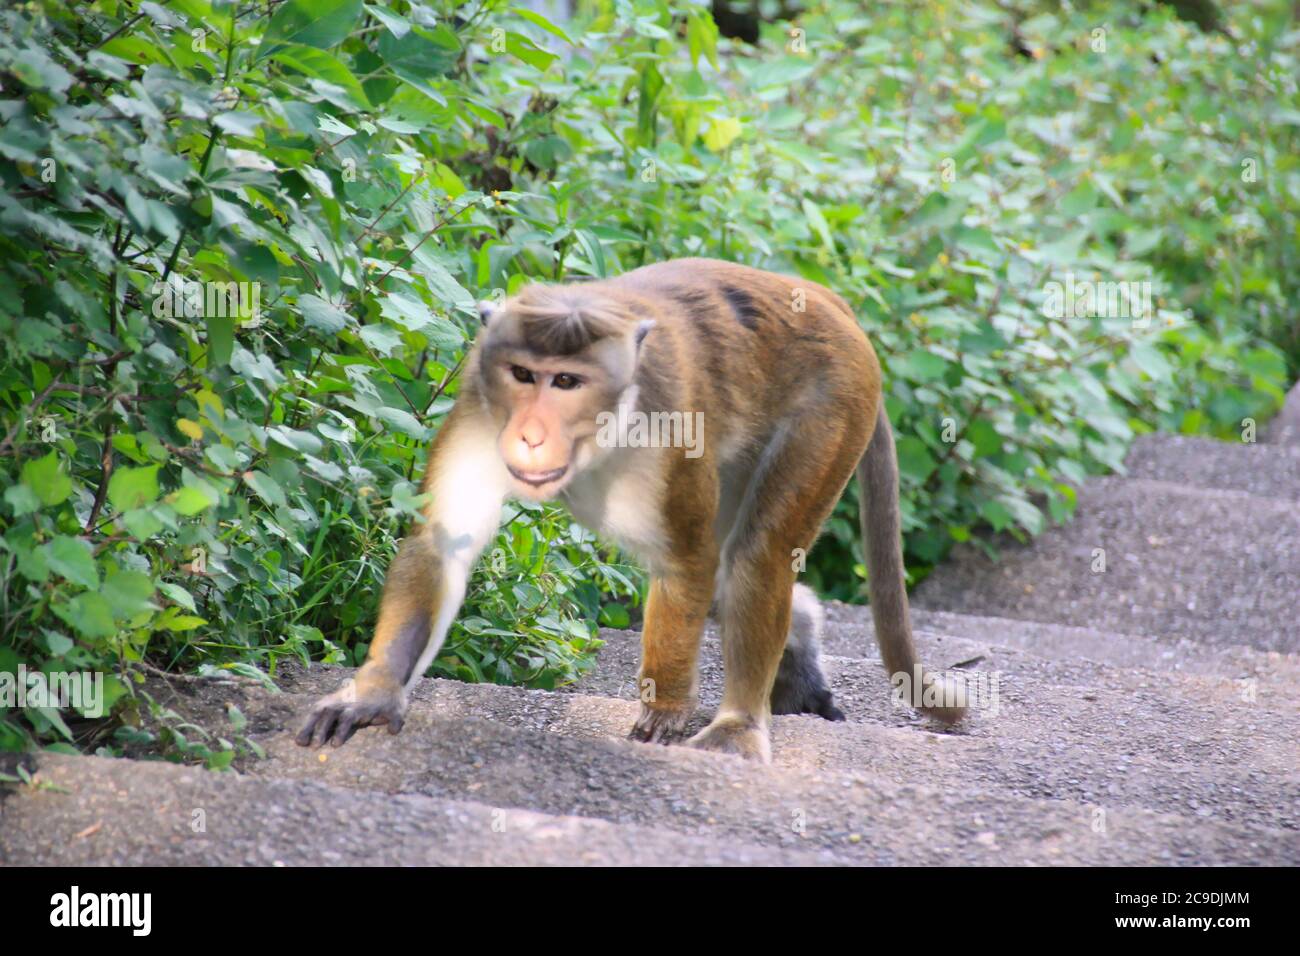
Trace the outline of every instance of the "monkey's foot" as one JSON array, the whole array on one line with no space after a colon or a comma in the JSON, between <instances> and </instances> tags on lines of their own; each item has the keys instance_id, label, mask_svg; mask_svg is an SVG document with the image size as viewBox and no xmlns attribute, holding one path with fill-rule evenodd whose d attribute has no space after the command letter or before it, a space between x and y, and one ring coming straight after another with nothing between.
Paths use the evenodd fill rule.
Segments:
<instances>
[{"instance_id":1,"label":"monkey's foot","mask_svg":"<svg viewBox=\"0 0 1300 956\"><path fill-rule=\"evenodd\" d=\"M787 687L779 681L772 693L770 707L773 715L803 714L812 714L827 720L837 722L846 720L845 714L835 705L831 690L821 687L817 688Z\"/></svg>"},{"instance_id":2,"label":"monkey's foot","mask_svg":"<svg viewBox=\"0 0 1300 956\"><path fill-rule=\"evenodd\" d=\"M694 710L694 703L672 707L652 707L642 702L640 713L628 735L630 739L652 743L667 743L669 739L680 736Z\"/></svg>"},{"instance_id":3,"label":"monkey's foot","mask_svg":"<svg viewBox=\"0 0 1300 956\"><path fill-rule=\"evenodd\" d=\"M687 742L688 746L700 749L736 755L765 764L771 763L770 741L768 731L751 718L740 716L720 716Z\"/></svg>"}]
</instances>

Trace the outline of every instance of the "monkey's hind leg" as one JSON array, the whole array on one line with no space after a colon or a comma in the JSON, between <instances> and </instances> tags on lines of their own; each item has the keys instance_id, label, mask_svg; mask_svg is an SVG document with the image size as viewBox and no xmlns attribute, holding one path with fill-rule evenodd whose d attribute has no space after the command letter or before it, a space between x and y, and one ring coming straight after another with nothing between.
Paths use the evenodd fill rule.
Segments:
<instances>
[{"instance_id":1,"label":"monkey's hind leg","mask_svg":"<svg viewBox=\"0 0 1300 956\"><path fill-rule=\"evenodd\" d=\"M726 576L720 596L725 683L723 699L713 722L688 741L693 747L735 754L765 763L770 762L770 721L773 690L791 629L795 576L793 554L809 548L849 478L866 442L866 432L851 419L828 423L820 414L814 417L818 427L798 421L787 422L776 434L761 457L722 552ZM796 652L797 664L810 664L809 655ZM807 610L806 598L801 597L803 613Z\"/></svg>"},{"instance_id":2,"label":"monkey's hind leg","mask_svg":"<svg viewBox=\"0 0 1300 956\"><path fill-rule=\"evenodd\" d=\"M815 593L805 585L796 584L792 596L792 622L771 695L771 712L775 715L812 713L832 721L842 721L846 718L835 704L820 660L820 640L824 622L824 614Z\"/></svg>"}]
</instances>

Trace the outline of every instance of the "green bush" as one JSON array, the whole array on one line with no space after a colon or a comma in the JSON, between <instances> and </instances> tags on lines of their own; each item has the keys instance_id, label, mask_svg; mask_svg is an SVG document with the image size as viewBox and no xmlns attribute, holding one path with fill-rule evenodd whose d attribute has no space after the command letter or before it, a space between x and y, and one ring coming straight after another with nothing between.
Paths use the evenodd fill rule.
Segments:
<instances>
[{"instance_id":1,"label":"green bush","mask_svg":"<svg viewBox=\"0 0 1300 956\"><path fill-rule=\"evenodd\" d=\"M507 4L340 0L67 4L38 0L0 11L0 308L3 501L0 505L1 669L108 670L110 702L129 711L135 683L150 670L271 674L282 657L360 661L395 538L417 510L422 451L452 402L477 299L531 280L607 275L674 255L711 255L796 274L831 285L857 308L882 357L899 446L909 561L918 574L982 528L1030 535L1072 511L1072 481L1119 465L1133 433L1155 427L1228 436L1274 410L1296 361L1297 34L1281 1L1231 10L1233 40L1132 4L1096 3L1069 14L1026 3L808 4L793 24L765 24L758 47L721 40L705 5L629 0L596 3L562 26ZM488 553L434 673L550 687L589 667L599 623L624 624L642 579L555 508L517 507ZM1150 283L1157 301L1150 319L1043 316L1050 283L1069 278ZM812 557L807 577L826 594L859 600L863 573L849 494ZM0 719L0 748L26 747L34 739L110 744L104 724L33 707Z\"/></svg>"}]
</instances>

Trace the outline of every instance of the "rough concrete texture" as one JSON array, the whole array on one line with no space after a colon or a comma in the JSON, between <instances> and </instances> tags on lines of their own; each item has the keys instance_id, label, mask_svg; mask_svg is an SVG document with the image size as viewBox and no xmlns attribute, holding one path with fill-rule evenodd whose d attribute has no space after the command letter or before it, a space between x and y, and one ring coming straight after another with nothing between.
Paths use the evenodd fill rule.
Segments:
<instances>
[{"instance_id":1,"label":"rough concrete texture","mask_svg":"<svg viewBox=\"0 0 1300 956\"><path fill-rule=\"evenodd\" d=\"M937 649L950 645L957 648L958 634L972 642L1030 651L1037 657L1095 661L1120 666L1203 674L1211 676L1259 677L1300 686L1300 657L1231 644L1203 644L1194 640L1102 631L1091 628L987 616L977 616L913 608L919 647L932 642ZM845 656L874 655L874 627L855 606L831 602L826 605L828 652ZM938 654L935 663L943 663L943 654Z\"/></svg>"},{"instance_id":2,"label":"rough concrete texture","mask_svg":"<svg viewBox=\"0 0 1300 956\"><path fill-rule=\"evenodd\" d=\"M346 669L287 667L277 676L283 691L189 683L153 688L171 708L209 726L222 724L226 704L237 704L268 757L238 761L238 772L219 774L162 763L42 754L36 786L16 786L0 804L0 863L409 864L949 864L1300 864L1300 662L1293 623L1300 570L1294 496L1285 492L1290 449L1213 446L1145 439L1129 460L1139 477L1100 479L1083 488L1076 522L1007 552L1003 566L965 557L939 570L920 590L916 639L924 660L968 681L976 703L969 721L950 730L891 705L866 608L831 603L826 610L825 663L845 723L798 715L773 720L773 765L623 739L635 716L639 634L609 630L594 672L558 693L430 680L418 683L404 733L365 729L342 749L298 749L288 735L311 701L346 678ZM700 708L688 730L702 727L719 701L722 683L718 634L710 623L701 656ZM1107 574L1090 573L1093 546L1107 548ZM192 829L201 808L207 830Z\"/></svg>"},{"instance_id":3,"label":"rough concrete texture","mask_svg":"<svg viewBox=\"0 0 1300 956\"><path fill-rule=\"evenodd\" d=\"M1283 408L1275 418L1266 425L1263 434L1263 440L1273 445L1287 445L1300 448L1300 383L1296 383L1289 392Z\"/></svg>"},{"instance_id":4,"label":"rough concrete texture","mask_svg":"<svg viewBox=\"0 0 1300 956\"><path fill-rule=\"evenodd\" d=\"M1242 492L1213 490L1144 479L1109 477L1092 480L1079 491L1077 516L1068 525L1051 528L1027 546L1005 545L996 564L971 545L956 550L952 559L918 587L914 603L923 608L1039 621L1223 645L1246 645L1263 650L1300 651L1300 509L1294 500L1263 498ZM1098 549L1104 550L1105 572L1097 572Z\"/></svg>"},{"instance_id":5,"label":"rough concrete texture","mask_svg":"<svg viewBox=\"0 0 1300 956\"><path fill-rule=\"evenodd\" d=\"M1294 447L1225 442L1205 438L1163 435L1145 435L1136 440L1125 462L1129 477L1156 480L1209 489L1239 491L1266 498L1300 501L1300 444Z\"/></svg>"},{"instance_id":6,"label":"rough concrete texture","mask_svg":"<svg viewBox=\"0 0 1300 956\"><path fill-rule=\"evenodd\" d=\"M1284 863L1300 861L1300 832L1273 823L1265 812L1231 821L1209 810L1172 813L1125 804L1123 796L1080 802L1052 783L1095 770L1045 748L1042 762L1062 765L1047 781L1034 782L1032 766L998 782L995 765L1015 755L992 751L979 740L934 733L923 723L896 728L868 722L835 724L806 716L776 720L773 767L763 767L682 747L638 744L622 739L637 705L611 698L435 681L421 681L406 729L397 737L375 729L363 731L344 748L313 751L296 747L285 733L315 694L336 684L343 672L321 669L286 681L292 692L274 696L249 688L171 701L208 720L216 717L222 699L236 698L269 757L248 767L252 776L283 785L279 791L246 791L289 806L290 826L261 809L223 815L234 851L212 847L213 859L241 861L263 851L259 839L276 848L305 840L292 862L348 862L310 853L349 845L335 821L379 815L385 822L372 825L392 841L375 850L374 862L408 862L421 852L413 846L389 853L388 846L450 839L440 822L418 836L417 814L467 802L511 814L522 808L554 818L578 818L675 833L707 854L714 843L771 863L755 847L800 853L799 862L941 865L997 864ZM23 844L13 862L51 859L66 850L67 835L143 803L137 822L169 813L171 804L155 801L155 784L122 771L135 796L83 813L75 791L56 801L51 793L25 793L6 802L5 830L54 833L53 845ZM158 843L160 861L173 859L176 832L169 829L121 847L112 839L101 846L102 862L139 861L145 844ZM497 843L479 844L458 834L462 846L422 851L435 859L498 861L508 852ZM186 812L233 778L185 770L210 787L179 805ZM536 862L570 862L563 846L538 843ZM1113 774L1137 779L1152 772L1141 758ZM365 803L338 796L347 811L330 817L327 795L350 792ZM56 765L69 774L78 758L59 758ZM395 795L424 798L425 804L396 801ZM267 834L287 825L283 842ZM1034 785L1052 795L1026 797ZM650 850L629 862L651 862Z\"/></svg>"},{"instance_id":7,"label":"rough concrete texture","mask_svg":"<svg viewBox=\"0 0 1300 956\"><path fill-rule=\"evenodd\" d=\"M47 755L41 760L43 788L6 802L0 838L0 864L111 865L659 865L804 865L833 862L824 854L749 846L742 841L682 840L678 834L655 828L613 825L597 819L556 816L462 800L453 802L411 794L385 795L331 787L317 782L267 779L209 772L168 763Z\"/></svg>"}]
</instances>

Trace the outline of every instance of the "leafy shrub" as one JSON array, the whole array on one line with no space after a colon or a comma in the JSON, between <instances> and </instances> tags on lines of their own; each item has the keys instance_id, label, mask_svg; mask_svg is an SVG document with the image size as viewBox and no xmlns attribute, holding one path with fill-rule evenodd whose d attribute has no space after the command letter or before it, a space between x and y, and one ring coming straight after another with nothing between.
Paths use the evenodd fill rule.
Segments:
<instances>
[{"instance_id":1,"label":"leafy shrub","mask_svg":"<svg viewBox=\"0 0 1300 956\"><path fill-rule=\"evenodd\" d=\"M855 304L883 359L900 452L909 559L918 573L983 527L1030 535L1072 510L1071 481L1118 465L1134 432L1155 427L1229 435L1275 408L1296 358L1296 36L1281 2L1234 10L1235 41L1123 3L1099 3L1068 14L1026 3L808 4L793 24L764 25L758 47L721 40L705 6L638 0L593 3L565 26L502 4L287 0L247 6L208 0L70 5L39 0L0 11L0 336L3 620L0 669L107 670L113 704L149 669L270 673L283 656L360 662L395 537L418 510L422 451L454 399L477 298L533 280L607 275L674 255L714 255L823 281ZM466 607L433 673L551 687L589 667L598 623L625 624L641 578L556 508L516 508L472 580ZM1049 283L1068 278L1150 282L1158 298L1151 320L1043 315ZM863 574L848 496L807 571L823 592L857 600ZM23 747L33 738L103 742L98 722L79 729L70 712L31 707L0 722L0 747ZM220 764L229 748L199 754Z\"/></svg>"}]
</instances>

